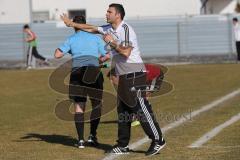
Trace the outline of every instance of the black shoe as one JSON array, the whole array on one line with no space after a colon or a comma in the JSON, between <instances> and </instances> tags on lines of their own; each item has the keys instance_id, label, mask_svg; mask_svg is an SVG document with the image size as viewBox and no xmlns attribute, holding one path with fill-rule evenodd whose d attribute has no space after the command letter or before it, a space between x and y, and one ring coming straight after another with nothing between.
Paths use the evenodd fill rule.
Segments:
<instances>
[{"instance_id":1,"label":"black shoe","mask_svg":"<svg viewBox=\"0 0 240 160\"><path fill-rule=\"evenodd\" d=\"M115 145L109 153L112 154L129 154L129 150L130 151L128 146L124 147L122 147Z\"/></svg>"},{"instance_id":2,"label":"black shoe","mask_svg":"<svg viewBox=\"0 0 240 160\"><path fill-rule=\"evenodd\" d=\"M85 148L84 142L85 144L84 140L79 140L78 144L76 144L77 147L83 149L81 148Z\"/></svg>"},{"instance_id":3,"label":"black shoe","mask_svg":"<svg viewBox=\"0 0 240 160\"><path fill-rule=\"evenodd\" d=\"M165 140L162 138L161 140L157 141L152 141L152 142L148 150L145 155L147 156L151 156L157 154L166 144Z\"/></svg>"},{"instance_id":4,"label":"black shoe","mask_svg":"<svg viewBox=\"0 0 240 160\"><path fill-rule=\"evenodd\" d=\"M95 136L91 135L88 137L88 141L87 142L92 146L98 146L99 144L97 140L97 137Z\"/></svg>"},{"instance_id":5,"label":"black shoe","mask_svg":"<svg viewBox=\"0 0 240 160\"><path fill-rule=\"evenodd\" d=\"M50 64L48 60L45 60L42 64L46 66L49 66Z\"/></svg>"}]
</instances>

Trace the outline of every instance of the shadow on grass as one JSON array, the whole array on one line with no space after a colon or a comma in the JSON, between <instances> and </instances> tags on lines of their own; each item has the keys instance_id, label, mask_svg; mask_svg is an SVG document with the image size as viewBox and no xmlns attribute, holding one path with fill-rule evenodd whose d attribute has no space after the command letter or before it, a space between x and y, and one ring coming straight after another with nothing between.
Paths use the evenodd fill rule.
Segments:
<instances>
[{"instance_id":1,"label":"shadow on grass","mask_svg":"<svg viewBox=\"0 0 240 160\"><path fill-rule=\"evenodd\" d=\"M21 137L20 140L14 141L17 142L25 142L40 141L44 141L48 143L59 144L61 144L67 146L76 147L76 145L78 142L78 140L73 138L70 136L58 135L54 134L50 135L46 135L35 133L28 133L30 134L26 134L26 136ZM99 146L95 147L96 149L100 149L105 151L105 152L109 151L112 147L111 145L105 144L100 143ZM94 147L87 144L86 145L86 146L90 147Z\"/></svg>"}]
</instances>

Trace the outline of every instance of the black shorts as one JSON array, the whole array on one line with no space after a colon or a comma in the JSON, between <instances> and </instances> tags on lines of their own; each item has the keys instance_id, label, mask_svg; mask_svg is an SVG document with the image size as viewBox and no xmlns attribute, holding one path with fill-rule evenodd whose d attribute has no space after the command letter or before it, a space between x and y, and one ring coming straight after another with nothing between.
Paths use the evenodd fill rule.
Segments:
<instances>
[{"instance_id":1,"label":"black shorts","mask_svg":"<svg viewBox=\"0 0 240 160\"><path fill-rule=\"evenodd\" d=\"M93 66L85 66L87 67L73 68L70 76L69 91L69 98L75 102L86 102L87 100L87 96L89 96L89 98L101 101L102 99L103 86L104 78L103 80L103 75L99 67Z\"/></svg>"}]
</instances>

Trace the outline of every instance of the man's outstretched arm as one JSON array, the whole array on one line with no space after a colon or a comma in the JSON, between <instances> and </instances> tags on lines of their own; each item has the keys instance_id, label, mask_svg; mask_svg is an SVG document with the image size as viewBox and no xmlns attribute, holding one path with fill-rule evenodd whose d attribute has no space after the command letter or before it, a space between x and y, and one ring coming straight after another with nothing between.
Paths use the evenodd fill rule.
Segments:
<instances>
[{"instance_id":1,"label":"man's outstretched arm","mask_svg":"<svg viewBox=\"0 0 240 160\"><path fill-rule=\"evenodd\" d=\"M66 24L66 26L75 28L83 30L89 32L98 32L98 27L93 25L86 24L82 24L76 23L71 21L66 14L64 14L60 16L61 20Z\"/></svg>"}]
</instances>

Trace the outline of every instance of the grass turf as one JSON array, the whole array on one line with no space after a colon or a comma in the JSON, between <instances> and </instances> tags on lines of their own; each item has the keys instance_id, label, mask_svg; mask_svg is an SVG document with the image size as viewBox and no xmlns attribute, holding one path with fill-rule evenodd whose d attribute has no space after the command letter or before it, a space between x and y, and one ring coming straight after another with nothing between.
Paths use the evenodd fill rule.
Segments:
<instances>
[{"instance_id":1,"label":"grass turf","mask_svg":"<svg viewBox=\"0 0 240 160\"><path fill-rule=\"evenodd\" d=\"M100 159L106 156L105 150L110 148L114 144L117 137L116 110L102 117L98 132L99 141L103 144L98 149L89 147L82 150L73 147L73 143L76 142L76 134L73 122L67 122L58 119L54 112L55 105L61 100L66 99L67 95L57 93L48 87L48 79L53 70L32 70L28 71L22 70L0 70L1 77L0 82L1 91L0 92L0 127L0 142L0 159L60 159ZM209 65L193 65L171 66L166 76L165 80L169 82L174 86L174 90L167 94L152 98L151 102L157 118L161 125L161 127L196 109L240 87L240 79L239 64L213 64ZM226 129L200 149L190 149L186 147L212 128L219 124L227 120L234 114L239 112L239 98L235 98L229 102L224 103L220 108L214 109L195 118L191 121L166 133L166 137L168 144L160 154L150 158L153 159L210 159L237 159L240 155L237 151L240 144L238 133L239 133L239 123L234 124ZM138 140L145 136L141 127L132 127L132 133L131 142ZM143 152L129 154L130 159L149 159L144 156ZM105 77L105 89L111 92L114 91ZM85 130L85 138L89 133L89 124L87 124ZM140 148L140 151L146 151L148 143Z\"/></svg>"}]
</instances>

